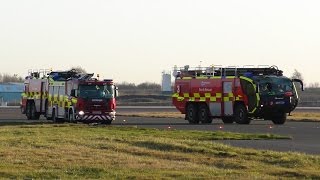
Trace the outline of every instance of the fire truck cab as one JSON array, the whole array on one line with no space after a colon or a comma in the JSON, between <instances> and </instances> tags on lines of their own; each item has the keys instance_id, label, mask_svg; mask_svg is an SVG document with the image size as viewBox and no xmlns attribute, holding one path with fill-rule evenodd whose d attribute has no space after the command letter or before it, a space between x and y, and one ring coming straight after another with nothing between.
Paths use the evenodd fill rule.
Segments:
<instances>
[{"instance_id":1,"label":"fire truck cab","mask_svg":"<svg viewBox=\"0 0 320 180\"><path fill-rule=\"evenodd\" d=\"M303 84L301 80L297 79L290 79L284 76L282 71L275 66L267 67L245 67L241 68L233 67L225 67L218 66L190 68L186 66L182 68L175 68L174 72L175 78L174 92L172 96L173 104L182 114L185 114L185 118L190 124L205 123L211 123L213 118L221 118L224 123L231 123L235 122L239 124L249 124L252 118L256 118L268 120L272 120L274 124L284 124L286 120L287 114L294 110L298 103L299 97L294 82L299 82L303 91Z\"/></svg>"}]
</instances>

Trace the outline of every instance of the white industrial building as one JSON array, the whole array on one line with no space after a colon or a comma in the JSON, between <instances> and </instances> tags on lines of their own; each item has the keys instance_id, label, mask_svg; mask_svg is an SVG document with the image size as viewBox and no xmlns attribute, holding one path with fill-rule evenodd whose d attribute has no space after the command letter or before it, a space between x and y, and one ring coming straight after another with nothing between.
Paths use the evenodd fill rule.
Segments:
<instances>
[{"instance_id":1,"label":"white industrial building","mask_svg":"<svg viewBox=\"0 0 320 180\"><path fill-rule=\"evenodd\" d=\"M162 78L161 91L164 92L171 92L172 90L172 85L171 76L171 72L169 72L163 71L162 74Z\"/></svg>"}]
</instances>

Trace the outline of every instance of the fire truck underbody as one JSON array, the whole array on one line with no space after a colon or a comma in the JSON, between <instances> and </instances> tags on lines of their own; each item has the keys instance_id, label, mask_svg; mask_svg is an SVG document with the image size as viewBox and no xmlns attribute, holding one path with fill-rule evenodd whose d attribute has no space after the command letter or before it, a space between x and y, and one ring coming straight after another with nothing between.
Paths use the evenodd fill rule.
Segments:
<instances>
[{"instance_id":1,"label":"fire truck underbody","mask_svg":"<svg viewBox=\"0 0 320 180\"><path fill-rule=\"evenodd\" d=\"M106 80L100 81L96 79L92 78L93 74L82 74L78 73L73 70L68 71L54 72L47 73L46 71L34 72L30 72L28 77L26 77L25 84L25 89L22 98L22 105L21 107L22 113L25 113L28 119L39 119L42 114L49 120L53 120L55 122L61 122L65 121L74 122L100 122L106 124L110 124L115 118L116 110L116 103L115 98L117 95L117 90L112 80ZM41 73L43 77L39 77Z\"/></svg>"},{"instance_id":2,"label":"fire truck underbody","mask_svg":"<svg viewBox=\"0 0 320 180\"><path fill-rule=\"evenodd\" d=\"M297 105L299 99L294 82L300 83L303 91L303 86L302 81L295 79L292 80L282 75L282 71L275 66L259 68L253 68L249 67L245 68L224 68L220 67L192 68L186 67L174 70L176 78L175 82L173 98L173 104L185 117L191 124L204 123L211 123L213 118L221 118L224 123L231 123L235 122L241 124L249 124L252 118L271 120L276 124L281 124L285 123L288 113L294 110Z\"/></svg>"}]
</instances>

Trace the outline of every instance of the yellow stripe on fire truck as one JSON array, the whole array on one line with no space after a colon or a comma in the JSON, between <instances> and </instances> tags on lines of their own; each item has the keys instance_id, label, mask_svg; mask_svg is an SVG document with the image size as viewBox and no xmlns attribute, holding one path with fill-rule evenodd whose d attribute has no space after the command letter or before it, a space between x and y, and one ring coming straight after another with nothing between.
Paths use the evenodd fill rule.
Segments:
<instances>
[{"instance_id":1,"label":"yellow stripe on fire truck","mask_svg":"<svg viewBox=\"0 0 320 180\"><path fill-rule=\"evenodd\" d=\"M243 97L241 95L237 95L235 98L233 93L228 93L224 94L223 99L222 97L222 93L214 93L214 95L213 95L210 93L205 93L204 96L201 96L200 93L195 93L191 94L187 93L182 93L184 94L180 96L180 94L179 93L175 93L171 96L174 98L177 98L177 101L181 101L185 100L190 101L197 101L204 102L206 101L215 102L219 100L221 101L221 100L225 102L232 101L238 101L243 100Z\"/></svg>"},{"instance_id":2,"label":"yellow stripe on fire truck","mask_svg":"<svg viewBox=\"0 0 320 180\"><path fill-rule=\"evenodd\" d=\"M27 93L23 93L20 95L24 98L35 99L40 99L42 95L42 98L46 98L47 97L47 93L43 92L45 93L37 92L25 92Z\"/></svg>"},{"instance_id":3,"label":"yellow stripe on fire truck","mask_svg":"<svg viewBox=\"0 0 320 180\"><path fill-rule=\"evenodd\" d=\"M48 98L50 106L58 105L56 106L61 107L68 107L68 108L72 106L72 105L77 103L77 98L72 97L70 100L68 96L63 96L53 95L49 95Z\"/></svg>"},{"instance_id":4,"label":"yellow stripe on fire truck","mask_svg":"<svg viewBox=\"0 0 320 180\"><path fill-rule=\"evenodd\" d=\"M50 81L49 86L65 86L65 82L51 82Z\"/></svg>"},{"instance_id":5,"label":"yellow stripe on fire truck","mask_svg":"<svg viewBox=\"0 0 320 180\"><path fill-rule=\"evenodd\" d=\"M53 95L53 99L52 103L56 105L57 103L58 105L58 95L56 94Z\"/></svg>"},{"instance_id":6,"label":"yellow stripe on fire truck","mask_svg":"<svg viewBox=\"0 0 320 180\"><path fill-rule=\"evenodd\" d=\"M27 94L25 93L21 93L21 97L24 99L28 98Z\"/></svg>"},{"instance_id":7,"label":"yellow stripe on fire truck","mask_svg":"<svg viewBox=\"0 0 320 180\"><path fill-rule=\"evenodd\" d=\"M227 93L225 94L224 95L224 99L223 97L224 102L233 101L234 101L234 97L233 93Z\"/></svg>"},{"instance_id":8,"label":"yellow stripe on fire truck","mask_svg":"<svg viewBox=\"0 0 320 180\"><path fill-rule=\"evenodd\" d=\"M60 107L64 107L64 96L59 96L58 101L58 106Z\"/></svg>"}]
</instances>

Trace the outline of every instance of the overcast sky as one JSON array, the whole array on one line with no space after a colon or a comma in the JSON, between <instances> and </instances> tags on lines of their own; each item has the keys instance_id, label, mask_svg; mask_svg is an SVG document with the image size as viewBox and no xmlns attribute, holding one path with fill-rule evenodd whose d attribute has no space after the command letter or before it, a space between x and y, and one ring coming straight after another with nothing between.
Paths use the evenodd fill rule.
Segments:
<instances>
[{"instance_id":1,"label":"overcast sky","mask_svg":"<svg viewBox=\"0 0 320 180\"><path fill-rule=\"evenodd\" d=\"M63 70L75 66L81 66L89 72L98 73L105 78L113 78L118 82L130 82L134 83L151 82L160 83L162 70L171 70L174 65L183 66L187 64L194 66L202 65L207 66L214 64L223 65L276 65L290 77L295 68L300 71L307 83L320 82L320 1L296 0L216 0L96 0L0 0L0 72L26 76L28 69L51 68L55 70Z\"/></svg>"}]
</instances>

